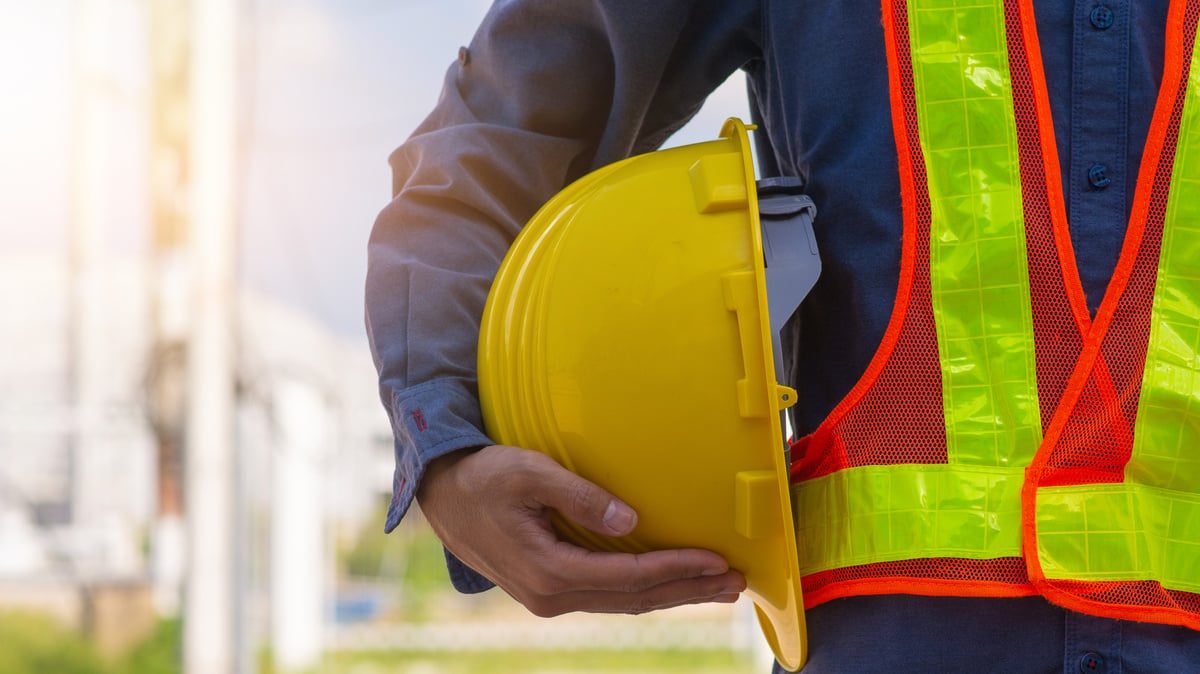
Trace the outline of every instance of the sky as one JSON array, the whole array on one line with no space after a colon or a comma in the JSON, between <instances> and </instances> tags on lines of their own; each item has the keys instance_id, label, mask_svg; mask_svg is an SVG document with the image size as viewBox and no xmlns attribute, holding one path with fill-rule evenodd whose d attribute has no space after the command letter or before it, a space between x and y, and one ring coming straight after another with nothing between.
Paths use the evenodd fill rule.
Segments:
<instances>
[{"instance_id":1,"label":"sky","mask_svg":"<svg viewBox=\"0 0 1200 674\"><path fill-rule=\"evenodd\" d=\"M69 139L72 120L69 110L71 87L71 43L67 33L68 3L46 3L0 7L7 20L0 22L0 90L4 103L0 110L0 185L0 250L30 247L54 247L62 244L68 210L66 190ZM0 5L13 5L17 0L0 0Z\"/></svg>"},{"instance_id":2,"label":"sky","mask_svg":"<svg viewBox=\"0 0 1200 674\"><path fill-rule=\"evenodd\" d=\"M482 0L247 0L243 7L242 98L239 102L240 283L309 314L346 338L362 340L362 289L366 266L366 243L372 222L391 195L387 156L420 122L436 101L446 67L456 58L459 45L467 44L489 3ZM79 134L75 104L85 79L78 66L79 0L0 1L0 93L0 246L0 252L65 253L78 203ZM105 4L106 39L92 48L101 55L103 77L87 84L99 87L107 104L106 134L100 146L107 171L101 198L106 254L137 259L146 257L149 192L146 179L148 87L147 26L143 0L87 0ZM726 116L747 116L743 84L736 78L720 89L696 118L671 144L714 138Z\"/></svg>"}]
</instances>

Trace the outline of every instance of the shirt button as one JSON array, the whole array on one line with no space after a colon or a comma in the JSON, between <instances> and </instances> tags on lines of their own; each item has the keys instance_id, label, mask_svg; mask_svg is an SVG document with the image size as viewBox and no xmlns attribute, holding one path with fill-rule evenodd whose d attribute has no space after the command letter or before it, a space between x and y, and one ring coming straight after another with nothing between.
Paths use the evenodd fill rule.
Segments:
<instances>
[{"instance_id":1,"label":"shirt button","mask_svg":"<svg viewBox=\"0 0 1200 674\"><path fill-rule=\"evenodd\" d=\"M1093 26L1100 30L1105 30L1112 26L1114 22L1114 13L1111 9L1104 5L1098 5L1090 14L1090 20Z\"/></svg>"},{"instance_id":2,"label":"shirt button","mask_svg":"<svg viewBox=\"0 0 1200 674\"><path fill-rule=\"evenodd\" d=\"M1112 182L1111 178L1107 175L1108 167L1099 163L1095 163L1088 169L1088 181L1095 189L1104 189Z\"/></svg>"},{"instance_id":3,"label":"shirt button","mask_svg":"<svg viewBox=\"0 0 1200 674\"><path fill-rule=\"evenodd\" d=\"M1080 671L1089 674L1093 674L1105 671L1105 662L1102 656L1094 652L1088 652L1081 657L1079 665Z\"/></svg>"}]
</instances>

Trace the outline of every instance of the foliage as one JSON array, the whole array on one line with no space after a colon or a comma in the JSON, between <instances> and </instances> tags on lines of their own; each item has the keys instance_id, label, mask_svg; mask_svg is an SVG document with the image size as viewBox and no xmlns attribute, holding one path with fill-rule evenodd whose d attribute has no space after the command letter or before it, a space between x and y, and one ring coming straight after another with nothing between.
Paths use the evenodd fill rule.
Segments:
<instances>
[{"instance_id":1,"label":"foliage","mask_svg":"<svg viewBox=\"0 0 1200 674\"><path fill-rule=\"evenodd\" d=\"M338 557L339 572L345 576L372 578L380 576L389 539L382 531L378 522L369 522L354 534L350 545L341 547Z\"/></svg>"},{"instance_id":2,"label":"foliage","mask_svg":"<svg viewBox=\"0 0 1200 674\"><path fill-rule=\"evenodd\" d=\"M407 563L404 575L404 581L409 590L426 591L445 591L449 586L449 579L446 569L444 552L441 544L433 533L427 527L409 537L407 556Z\"/></svg>"},{"instance_id":3,"label":"foliage","mask_svg":"<svg viewBox=\"0 0 1200 674\"><path fill-rule=\"evenodd\" d=\"M452 592L445 565L443 549L436 537L423 522L406 520L391 534L383 534L378 526L366 526L355 535L351 544L339 552L339 573L348 586L373 586L388 600L390 617L410 622L426 620L432 606L447 593Z\"/></svg>"},{"instance_id":4,"label":"foliage","mask_svg":"<svg viewBox=\"0 0 1200 674\"><path fill-rule=\"evenodd\" d=\"M182 642L181 623L178 619L160 620L155 630L147 640L140 644L125 657L118 671L124 674L174 674L180 671L182 659Z\"/></svg>"},{"instance_id":5,"label":"foliage","mask_svg":"<svg viewBox=\"0 0 1200 674\"><path fill-rule=\"evenodd\" d=\"M0 674L36 674L52 672L56 674L111 674L111 667L82 636L49 616L25 611L7 611L0 614Z\"/></svg>"},{"instance_id":6,"label":"foliage","mask_svg":"<svg viewBox=\"0 0 1200 674\"><path fill-rule=\"evenodd\" d=\"M421 517L418 509L414 507L393 533L384 535L380 522L371 520L354 533L349 543L339 551L338 563L340 572L344 577L359 578L371 578L400 583L410 592L442 591L448 588L448 579L441 544ZM383 513L386 509L386 500L377 511Z\"/></svg>"}]
</instances>

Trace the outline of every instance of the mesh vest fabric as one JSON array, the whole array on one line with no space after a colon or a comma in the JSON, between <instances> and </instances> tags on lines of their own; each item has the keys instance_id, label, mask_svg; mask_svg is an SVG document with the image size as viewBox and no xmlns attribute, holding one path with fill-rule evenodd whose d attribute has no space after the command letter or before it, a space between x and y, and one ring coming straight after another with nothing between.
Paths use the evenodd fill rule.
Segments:
<instances>
[{"instance_id":1,"label":"mesh vest fabric","mask_svg":"<svg viewBox=\"0 0 1200 674\"><path fill-rule=\"evenodd\" d=\"M1044 595L1059 604L1095 614L1200 627L1200 543L1200 475L1200 261L1200 108L1200 85L1188 86L1199 2L1173 2L1169 21L1167 65L1121 262L1094 322L1088 315L1071 248L1036 31L1029 0L958 3L918 0L882 3L905 214L904 248L896 307L882 344L864 376L815 433L795 443L792 475L805 600L809 607L839 596L897 592L975 596Z\"/></svg>"}]
</instances>

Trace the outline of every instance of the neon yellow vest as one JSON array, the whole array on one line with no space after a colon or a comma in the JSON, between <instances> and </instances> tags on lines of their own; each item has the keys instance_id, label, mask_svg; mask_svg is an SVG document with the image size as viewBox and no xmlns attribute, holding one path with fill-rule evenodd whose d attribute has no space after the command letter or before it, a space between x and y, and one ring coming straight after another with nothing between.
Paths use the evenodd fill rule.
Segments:
<instances>
[{"instance_id":1,"label":"neon yellow vest","mask_svg":"<svg viewBox=\"0 0 1200 674\"><path fill-rule=\"evenodd\" d=\"M806 607L846 595L898 592L974 596L1042 595L1061 605L1091 614L1200 627L1200 230L1200 69L1192 53L1200 4L1175 0L1169 15L1165 74L1144 157L1126 243L1106 297L1094 321L1088 314L1071 252L1052 127L1030 1L986 1L959 8L940 0L884 1L883 10L905 214L904 252L897 304L887 334L865 376L818 430L794 448L793 491Z\"/></svg>"}]
</instances>

